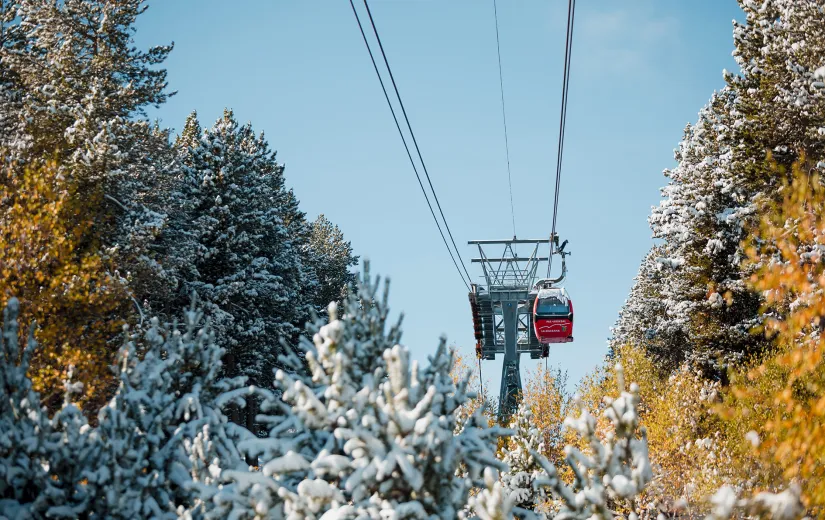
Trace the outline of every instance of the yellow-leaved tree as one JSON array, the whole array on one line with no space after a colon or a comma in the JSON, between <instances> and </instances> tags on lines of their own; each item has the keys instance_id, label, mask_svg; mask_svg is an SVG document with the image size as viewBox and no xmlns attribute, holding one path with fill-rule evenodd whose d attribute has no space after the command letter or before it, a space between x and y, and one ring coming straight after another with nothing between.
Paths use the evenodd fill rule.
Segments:
<instances>
[{"instance_id":1,"label":"yellow-leaved tree","mask_svg":"<svg viewBox=\"0 0 825 520\"><path fill-rule=\"evenodd\" d=\"M35 390L41 393L43 402L53 410L61 404L63 386L70 364L75 367L73 380L84 385L79 401L88 410L94 410L109 398L115 385L114 374L110 369L121 340L118 336L127 314L129 299L123 282L113 275L99 249L99 241L95 239L96 226L94 209L101 203L102 193L92 192L77 193L73 183L60 174L56 164L48 163L38 167L7 166L0 171L0 298L5 302L14 295L21 303L21 324L36 323L35 336L40 345L33 358L30 374ZM25 325L20 334L28 334Z\"/></svg>"},{"instance_id":2,"label":"yellow-leaved tree","mask_svg":"<svg viewBox=\"0 0 825 520\"><path fill-rule=\"evenodd\" d=\"M641 499L652 507L667 514L700 514L708 510L706 499L722 485L731 481L733 462L722 422L715 409L721 397L721 389L718 383L710 381L686 364L671 372L661 370L642 348L627 344L615 350L613 362L607 363L583 379L578 389L581 401L590 410L604 410L604 399L617 391L615 361L620 361L627 379L638 383L641 402L638 408L640 424L647 429L649 455L654 471L654 478ZM611 429L602 416L598 414L597 435L602 438ZM579 444L580 449L587 450L588 446Z\"/></svg>"},{"instance_id":3,"label":"yellow-leaved tree","mask_svg":"<svg viewBox=\"0 0 825 520\"><path fill-rule=\"evenodd\" d=\"M801 487L804 504L816 517L825 513L825 363L822 331L825 325L825 188L819 173L822 168L802 155L787 176L792 179L781 188L782 200L776 204L767 204L758 232L747 248L748 260L756 270L749 283L765 297L765 333L775 337L776 350L735 375L727 414L740 442L760 457L761 471L755 477L755 488L772 488L795 482Z\"/></svg>"},{"instance_id":4,"label":"yellow-leaved tree","mask_svg":"<svg viewBox=\"0 0 825 520\"><path fill-rule=\"evenodd\" d=\"M480 408L490 424L495 423L495 407L491 405L491 401L488 394L488 388L480 378L476 368L467 363L467 359L456 346L452 346L451 349L453 353L453 366L450 373L454 383L458 384L463 378L469 376L469 387L477 393L476 398L469 401L462 406L457 413L459 420L458 428L462 428L466 420Z\"/></svg>"},{"instance_id":5,"label":"yellow-leaved tree","mask_svg":"<svg viewBox=\"0 0 825 520\"><path fill-rule=\"evenodd\" d=\"M567 379L566 372L543 368L539 366L535 373L531 373L524 386L522 396L523 403L529 406L532 415L531 422L541 435L542 454L549 460L561 468L564 457L564 430L563 425L564 419L567 415L570 398L566 388Z\"/></svg>"}]
</instances>

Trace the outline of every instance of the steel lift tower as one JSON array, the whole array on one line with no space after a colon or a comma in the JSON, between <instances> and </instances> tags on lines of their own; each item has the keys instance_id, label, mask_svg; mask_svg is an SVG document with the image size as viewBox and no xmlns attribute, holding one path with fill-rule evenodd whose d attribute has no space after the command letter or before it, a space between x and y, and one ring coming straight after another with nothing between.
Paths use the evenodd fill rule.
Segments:
<instances>
[{"instance_id":1,"label":"steel lift tower","mask_svg":"<svg viewBox=\"0 0 825 520\"><path fill-rule=\"evenodd\" d=\"M497 354L504 354L499 401L499 418L509 417L515 412L518 395L523 391L519 367L521 354L529 353L532 360L547 357L549 347L541 345L535 335L532 310L536 294L533 290L539 270L539 263L549 261L549 256L539 257L539 250L542 245L551 246L551 239L557 246L559 237L555 236L549 240L544 239L478 240L467 242L478 247L479 257L473 258L471 262L481 264L486 285L471 284L470 300L473 316L477 356L484 360L493 360ZM529 256L517 256L516 245L523 245L532 250ZM497 256L490 256L485 248L491 249L503 246L503 252Z\"/></svg>"}]
</instances>

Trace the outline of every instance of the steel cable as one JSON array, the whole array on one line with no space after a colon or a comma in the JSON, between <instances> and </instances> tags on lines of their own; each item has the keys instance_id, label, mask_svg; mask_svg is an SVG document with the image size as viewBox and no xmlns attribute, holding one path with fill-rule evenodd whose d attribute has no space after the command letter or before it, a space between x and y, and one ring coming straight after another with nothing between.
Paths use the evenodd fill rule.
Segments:
<instances>
[{"instance_id":1,"label":"steel cable","mask_svg":"<svg viewBox=\"0 0 825 520\"><path fill-rule=\"evenodd\" d=\"M566 126L567 105L569 92L569 85L573 32L575 13L575 0L568 0L568 10L565 53L561 109L559 129L555 185L554 202L552 225L550 238L551 240L551 253L549 257L548 264L547 276L549 279L552 266L553 255L555 251L555 239L561 176L565 132Z\"/></svg>"},{"instance_id":2,"label":"steel cable","mask_svg":"<svg viewBox=\"0 0 825 520\"><path fill-rule=\"evenodd\" d=\"M509 154L509 145L505 105L505 100L503 84L503 77L500 45L499 26L497 12L497 2L494 0L493 1L496 35L496 39L501 100L502 115L504 135L505 148L509 191L513 232L513 236L516 237L516 230L511 173L510 159Z\"/></svg>"},{"instance_id":3,"label":"steel cable","mask_svg":"<svg viewBox=\"0 0 825 520\"><path fill-rule=\"evenodd\" d=\"M363 1L377 42L392 83L396 96L418 157L432 193L443 222L463 269L469 280L472 279L461 256L443 212L443 211L432 183L425 163L422 156L417 140L413 131L395 80L372 15L367 0Z\"/></svg>"},{"instance_id":4,"label":"steel cable","mask_svg":"<svg viewBox=\"0 0 825 520\"><path fill-rule=\"evenodd\" d=\"M407 142L402 130L394 108L392 104L384 82L379 70L361 22L360 18L352 0L350 0L352 10L357 22L365 45L368 51L374 69L377 76L397 129L401 138L409 160L431 213L445 246L447 248L451 258L463 282L469 291L470 286L456 260L452 250L449 245L430 201ZM466 273L466 268L462 262L462 266Z\"/></svg>"}]
</instances>

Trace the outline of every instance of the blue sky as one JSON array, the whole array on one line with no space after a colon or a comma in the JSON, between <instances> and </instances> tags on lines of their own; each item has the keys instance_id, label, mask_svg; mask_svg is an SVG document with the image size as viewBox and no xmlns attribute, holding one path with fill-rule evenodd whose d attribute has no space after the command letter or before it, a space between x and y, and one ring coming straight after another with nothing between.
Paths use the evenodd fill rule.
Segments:
<instances>
[{"instance_id":1,"label":"blue sky","mask_svg":"<svg viewBox=\"0 0 825 520\"><path fill-rule=\"evenodd\" d=\"M347 1L306 0L246 1L179 0L153 3L138 24L137 45L176 44L168 63L170 87L179 93L149 115L178 130L189 112L197 109L203 125L211 124L227 106L265 135L286 167L286 176L310 219L321 213L340 226L362 258L370 258L373 272L390 276L392 310L405 312L404 340L417 360L425 361L443 335L471 355L473 338L467 293L438 235L395 129ZM734 0L694 0L687 2L652 0L593 0L578 2L558 225L559 234L570 241L568 289L576 306L576 342L551 349L550 363L566 369L575 382L602 361L610 328L631 287L640 261L652 242L646 218L666 181L661 170L673 166L673 151L683 131L715 89L723 87L722 69L734 70L731 19L744 19ZM504 238L512 235L500 106L492 0L373 0L370 4L437 193L465 261L474 255L466 240ZM500 0L498 5L517 235L524 238L543 237L550 233L566 11L563 0ZM501 361L485 361L484 376L497 391ZM537 364L522 358L523 375Z\"/></svg>"}]
</instances>

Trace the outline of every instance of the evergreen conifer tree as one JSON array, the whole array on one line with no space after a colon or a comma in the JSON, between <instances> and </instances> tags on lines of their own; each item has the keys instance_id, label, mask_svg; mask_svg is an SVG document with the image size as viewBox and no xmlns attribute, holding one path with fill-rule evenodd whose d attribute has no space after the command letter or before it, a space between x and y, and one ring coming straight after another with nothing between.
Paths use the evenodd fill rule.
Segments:
<instances>
[{"instance_id":1,"label":"evergreen conifer tree","mask_svg":"<svg viewBox=\"0 0 825 520\"><path fill-rule=\"evenodd\" d=\"M818 156L825 144L825 72L823 68L825 15L821 0L739 0L747 22L734 24L735 58L741 70L738 74L724 72L725 85L700 112L697 123L688 127L676 153L677 167L665 173L671 180L663 191L664 199L649 217L654 236L663 241L646 260L636 286L623 310L613 338L613 346L638 341L671 369L686 359L721 377L728 363L747 358L766 347L766 339L750 332L762 323L761 296L750 289L746 281L752 269L743 265L743 242L755 227L760 206L778 201L780 187L787 178L787 172L803 148ZM661 264L654 284L650 284L651 261ZM656 317L644 320L624 319L624 315ZM789 167L783 170L771 167L773 162Z\"/></svg>"},{"instance_id":2,"label":"evergreen conifer tree","mask_svg":"<svg viewBox=\"0 0 825 520\"><path fill-rule=\"evenodd\" d=\"M232 482L215 497L215 517L229 515L239 518L273 518L308 519L334 515L340 518L456 518L466 505L471 487L480 484L483 467L505 467L493 454L499 430L488 428L486 420L478 411L456 435L456 411L471 398L466 379L455 384L449 372L454 362L443 341L428 367L420 371L409 359L408 350L396 344L401 332L397 326L385 331L387 317L386 296L376 300L377 285L365 273L357 294L350 294L343 303L339 320L337 304L330 304L330 323L313 325L313 343L304 340L309 376L278 371L278 388L264 404L263 411L276 412L268 417L269 437L239 443L240 448L260 458L261 473L227 472ZM462 464L469 470L466 479L455 476Z\"/></svg>"},{"instance_id":3,"label":"evergreen conifer tree","mask_svg":"<svg viewBox=\"0 0 825 520\"><path fill-rule=\"evenodd\" d=\"M87 517L91 511L95 498L90 491L89 480L94 477L99 455L99 445L94 434L81 410L72 401L72 397L82 393L82 383L72 381L74 368L70 366L64 386L65 393L63 406L52 416L50 433L46 439L46 451L42 460L47 468L47 475L33 508L36 517L71 519Z\"/></svg>"},{"instance_id":4,"label":"evergreen conifer tree","mask_svg":"<svg viewBox=\"0 0 825 520\"><path fill-rule=\"evenodd\" d=\"M533 511L545 501L546 497L542 491L535 486L535 482L540 473L541 468L531 453L544 451L541 445L541 435L532 423L532 413L529 406L522 400L516 413L511 420L510 428L514 433L505 440L504 456L502 460L507 466L507 470L502 472L500 476L503 489L515 507Z\"/></svg>"},{"instance_id":5,"label":"evergreen conifer tree","mask_svg":"<svg viewBox=\"0 0 825 520\"><path fill-rule=\"evenodd\" d=\"M333 301L341 301L345 295L347 288L355 284L357 277L349 268L358 264L358 256L354 255L350 242L345 240L344 235L338 227L321 214L312 224L309 245L308 261L313 268L318 282L318 288L312 298L315 307L320 311Z\"/></svg>"},{"instance_id":6,"label":"evergreen conifer tree","mask_svg":"<svg viewBox=\"0 0 825 520\"><path fill-rule=\"evenodd\" d=\"M282 341L293 344L309 316L310 305L301 298L303 286L310 282L299 251L290 236L284 217L283 205L290 197L284 186L283 171L262 135L256 137L250 125L239 125L230 110L213 125L196 138L198 125L194 115L190 117L178 142L184 177L183 193L187 206L188 234L194 245L191 260L194 276L186 281L186 287L197 292L215 332L218 343L224 345L240 372L258 385L269 386L272 380L272 369L283 350Z\"/></svg>"},{"instance_id":7,"label":"evergreen conifer tree","mask_svg":"<svg viewBox=\"0 0 825 520\"><path fill-rule=\"evenodd\" d=\"M137 517L176 518L184 514L202 513L202 498L214 493L213 485L224 469L244 467L231 436L236 434L219 408L232 399L238 400L243 379L220 379L222 349L216 345L214 335L202 322L202 314L193 303L181 327L176 324L161 326L155 318L143 339L136 344L134 339L127 341L121 351L120 389L110 403L100 411L98 432L101 454L96 473L89 478L94 487L96 516L110 518L133 518Z\"/></svg>"},{"instance_id":8,"label":"evergreen conifer tree","mask_svg":"<svg viewBox=\"0 0 825 520\"><path fill-rule=\"evenodd\" d=\"M666 302L662 296L664 280L671 275L671 271L677 267L664 260L664 246L658 243L648 252L643 260L628 298L620 311L618 320L612 329L612 335L610 343L611 354L618 352L625 344L643 345L648 352L659 359L668 360L673 363L685 353L685 349L689 347L687 341L687 332L683 322L672 320L667 313Z\"/></svg>"},{"instance_id":9,"label":"evergreen conifer tree","mask_svg":"<svg viewBox=\"0 0 825 520\"><path fill-rule=\"evenodd\" d=\"M36 347L33 332L29 334L27 343L21 345L18 327L19 301L12 297L4 307L2 334L0 338L0 413L0 468L0 514L12 518L25 517L32 513L32 507L45 483L46 473L40 461L46 457L46 444L51 432L51 424L45 410L40 408L40 396L34 391L27 375L31 358Z\"/></svg>"}]
</instances>

